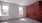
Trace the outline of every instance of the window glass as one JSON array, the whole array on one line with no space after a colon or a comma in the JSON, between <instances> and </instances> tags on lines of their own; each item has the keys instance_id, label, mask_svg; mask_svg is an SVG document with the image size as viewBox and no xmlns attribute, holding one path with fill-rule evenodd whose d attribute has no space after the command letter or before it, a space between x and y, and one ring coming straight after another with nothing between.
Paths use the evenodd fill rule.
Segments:
<instances>
[{"instance_id":1,"label":"window glass","mask_svg":"<svg viewBox=\"0 0 42 23\"><path fill-rule=\"evenodd\" d=\"M5 5L2 5L3 12L8 12L8 9L9 7Z\"/></svg>"},{"instance_id":2,"label":"window glass","mask_svg":"<svg viewBox=\"0 0 42 23\"><path fill-rule=\"evenodd\" d=\"M1 15L1 4L0 6L0 17Z\"/></svg>"},{"instance_id":3,"label":"window glass","mask_svg":"<svg viewBox=\"0 0 42 23\"><path fill-rule=\"evenodd\" d=\"M9 14L9 6L7 5L2 5L2 16L8 16Z\"/></svg>"},{"instance_id":4,"label":"window glass","mask_svg":"<svg viewBox=\"0 0 42 23\"><path fill-rule=\"evenodd\" d=\"M19 8L19 15L23 15L23 7L21 5Z\"/></svg>"}]
</instances>

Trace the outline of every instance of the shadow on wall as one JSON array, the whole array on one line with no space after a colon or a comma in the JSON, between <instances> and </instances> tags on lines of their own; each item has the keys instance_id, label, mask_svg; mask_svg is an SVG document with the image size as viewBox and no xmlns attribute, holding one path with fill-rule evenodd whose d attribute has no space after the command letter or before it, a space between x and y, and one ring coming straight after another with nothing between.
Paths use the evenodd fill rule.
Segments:
<instances>
[{"instance_id":1,"label":"shadow on wall","mask_svg":"<svg viewBox=\"0 0 42 23\"><path fill-rule=\"evenodd\" d=\"M26 17L28 17L36 20L42 22L42 5L40 6L38 5L40 5L40 1L36 2L35 3L28 6L26 6ZM42 0L41 2L42 4Z\"/></svg>"}]
</instances>

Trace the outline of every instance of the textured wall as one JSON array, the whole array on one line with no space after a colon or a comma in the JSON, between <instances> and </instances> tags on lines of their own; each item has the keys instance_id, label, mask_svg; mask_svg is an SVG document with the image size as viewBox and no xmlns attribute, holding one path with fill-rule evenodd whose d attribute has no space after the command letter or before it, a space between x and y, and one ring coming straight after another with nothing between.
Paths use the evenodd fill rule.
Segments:
<instances>
[{"instance_id":1,"label":"textured wall","mask_svg":"<svg viewBox=\"0 0 42 23\"><path fill-rule=\"evenodd\" d=\"M32 5L26 6L26 15L28 17L39 21L41 21L41 15L42 13L41 12L42 10L40 11L39 2L35 2L34 4L31 4ZM42 8L41 9L42 9Z\"/></svg>"}]
</instances>

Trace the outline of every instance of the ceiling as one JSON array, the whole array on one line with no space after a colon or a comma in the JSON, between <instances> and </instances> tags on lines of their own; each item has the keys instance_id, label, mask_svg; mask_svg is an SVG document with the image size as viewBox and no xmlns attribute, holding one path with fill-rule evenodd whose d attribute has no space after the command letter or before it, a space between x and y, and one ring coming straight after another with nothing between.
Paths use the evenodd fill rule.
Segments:
<instances>
[{"instance_id":1,"label":"ceiling","mask_svg":"<svg viewBox=\"0 0 42 23\"><path fill-rule=\"evenodd\" d=\"M11 3L22 5L28 5L32 4L37 1L40 1L38 0L2 0L0 1Z\"/></svg>"}]
</instances>

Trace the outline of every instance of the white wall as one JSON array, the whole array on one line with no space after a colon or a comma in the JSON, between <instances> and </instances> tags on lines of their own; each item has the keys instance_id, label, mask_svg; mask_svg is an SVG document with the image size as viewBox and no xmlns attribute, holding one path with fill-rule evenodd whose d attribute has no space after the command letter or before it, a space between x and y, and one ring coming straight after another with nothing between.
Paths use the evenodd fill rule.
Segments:
<instances>
[{"instance_id":1,"label":"white wall","mask_svg":"<svg viewBox=\"0 0 42 23\"><path fill-rule=\"evenodd\" d=\"M18 10L19 12L18 7L20 7L16 4L9 4L9 14L10 18L17 18L18 16Z\"/></svg>"},{"instance_id":2,"label":"white wall","mask_svg":"<svg viewBox=\"0 0 42 23\"><path fill-rule=\"evenodd\" d=\"M26 15L26 8L27 7L23 6L23 15L19 15L19 6L21 6L16 4L10 3L9 6L9 16L3 16L2 15L1 20L5 20L15 18L19 18L27 16Z\"/></svg>"},{"instance_id":3,"label":"white wall","mask_svg":"<svg viewBox=\"0 0 42 23\"><path fill-rule=\"evenodd\" d=\"M24 5L23 10L23 15L25 18L26 14L26 7Z\"/></svg>"},{"instance_id":4,"label":"white wall","mask_svg":"<svg viewBox=\"0 0 42 23\"><path fill-rule=\"evenodd\" d=\"M10 11L9 9L10 14L9 12L10 16L10 18L16 18L25 17L26 13L26 8L27 7L23 6L23 15L19 15L19 7L20 5L15 4L17 5L13 4L8 5L11 7L9 7Z\"/></svg>"}]
</instances>

